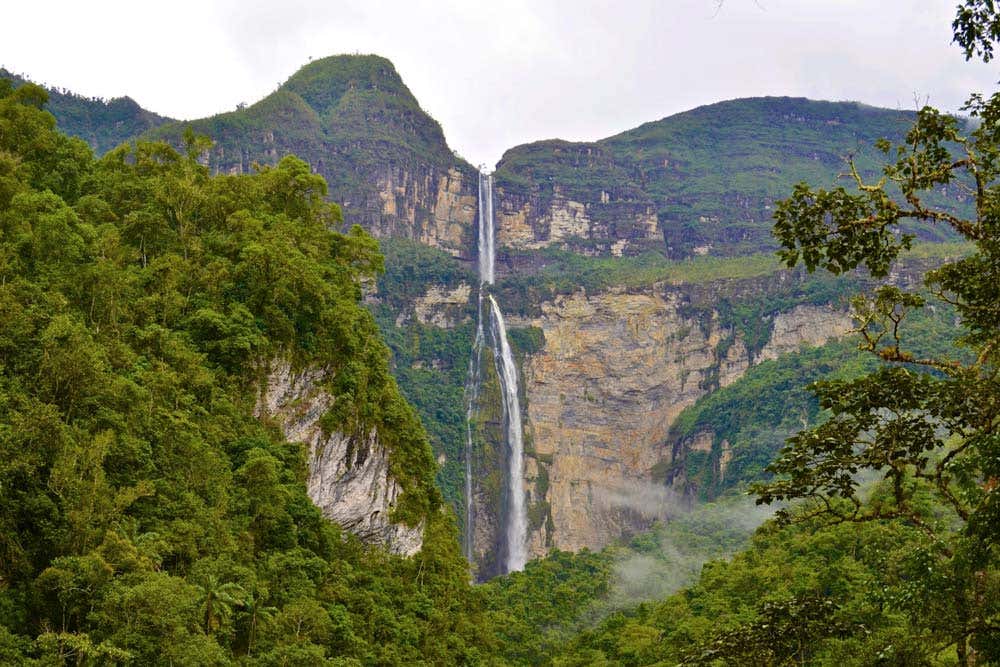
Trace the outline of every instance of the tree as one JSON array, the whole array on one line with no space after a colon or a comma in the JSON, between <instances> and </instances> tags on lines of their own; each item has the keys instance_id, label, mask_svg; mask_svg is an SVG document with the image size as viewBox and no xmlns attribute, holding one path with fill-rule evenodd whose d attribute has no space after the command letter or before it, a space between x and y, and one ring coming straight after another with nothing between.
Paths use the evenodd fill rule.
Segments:
<instances>
[{"instance_id":1,"label":"tree","mask_svg":"<svg viewBox=\"0 0 1000 667\"><path fill-rule=\"evenodd\" d=\"M205 634L212 634L221 628L224 622L228 620L232 615L234 607L243 606L246 593L242 587L232 582L221 583L215 575L206 575L203 580L198 586L201 594L200 598Z\"/></svg>"},{"instance_id":2,"label":"tree","mask_svg":"<svg viewBox=\"0 0 1000 667\"><path fill-rule=\"evenodd\" d=\"M887 604L907 613L913 627L929 633L944 646L953 646L959 665L1000 658L1000 464L1000 104L998 92L992 96L973 95L965 108L979 125L967 132L961 120L926 106L920 110L903 146L892 147L885 139L876 144L888 161L878 182L867 182L851 162L849 175L855 188L814 189L802 183L775 210L775 232L782 245L781 258L790 267L802 261L810 272L820 267L837 274L863 266L877 279L888 276L895 260L912 242L906 223L919 220L946 226L970 243L970 253L927 273L920 294L889 283L853 301L862 347L884 362L876 371L855 380L817 382L813 387L830 418L819 427L794 435L769 469L776 477L755 487L759 502L801 500L778 514L786 522L820 517L835 523L897 521L921 531L922 539L898 566L898 585L885 595ZM946 357L919 357L906 348L906 316L927 304L955 309L963 330L954 353ZM1000 19L992 0L966 0L958 9L953 35L968 57L992 58L994 42L1000 39ZM943 187L962 194L972 204L966 208L928 205L928 194Z\"/></svg>"},{"instance_id":3,"label":"tree","mask_svg":"<svg viewBox=\"0 0 1000 667\"><path fill-rule=\"evenodd\" d=\"M852 624L842 618L843 614L832 601L811 594L779 602L766 602L761 605L754 620L720 633L705 647L697 647L686 656L682 664L689 667L701 666L710 667L719 663L760 667L778 667L808 664L811 649L823 638L841 634L848 635L855 630Z\"/></svg>"}]
</instances>

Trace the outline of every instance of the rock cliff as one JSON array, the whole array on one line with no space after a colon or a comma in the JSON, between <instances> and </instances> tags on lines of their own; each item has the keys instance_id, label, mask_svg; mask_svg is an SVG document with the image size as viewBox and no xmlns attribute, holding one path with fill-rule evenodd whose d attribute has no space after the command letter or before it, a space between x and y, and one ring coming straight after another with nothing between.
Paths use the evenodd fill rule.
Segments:
<instances>
[{"instance_id":1,"label":"rock cliff","mask_svg":"<svg viewBox=\"0 0 1000 667\"><path fill-rule=\"evenodd\" d=\"M805 345L814 346L823 345L832 338L844 335L854 327L854 322L848 313L836 310L828 306L819 306L804 304L797 306L790 311L776 314L773 319L772 332L770 338L758 355L754 359L755 363L776 358L781 354L794 351Z\"/></svg>"},{"instance_id":2,"label":"rock cliff","mask_svg":"<svg viewBox=\"0 0 1000 667\"><path fill-rule=\"evenodd\" d=\"M596 142L540 141L511 148L503 155L496 172L501 243L520 250L555 245L584 253L607 256L637 254L652 247L677 259L706 254L728 256L775 249L771 217L775 200L787 196L802 179L817 185L832 186L844 170L844 154L851 153L863 174L878 177L880 157L872 147L880 136L901 142L913 118L912 113L879 109L855 103L817 102L800 98L768 97L719 102L654 121ZM967 210L969 198L956 187L936 193L936 203L953 210ZM919 223L912 230L924 238L941 238L942 231Z\"/></svg>"},{"instance_id":3,"label":"rock cliff","mask_svg":"<svg viewBox=\"0 0 1000 667\"><path fill-rule=\"evenodd\" d=\"M544 333L544 349L525 357L523 368L527 429L531 443L526 468L526 491L536 514L532 527L531 552L539 556L552 547L568 550L598 549L620 537L648 527L652 520L669 515L678 500L654 480L654 471L669 464L673 453L667 443L670 426L683 409L717 387L733 383L753 364L806 345L819 345L846 332L851 325L850 317L827 306L800 305L773 315L771 332L760 354L752 354L739 331L722 320L718 311L692 308L692 298L711 303L711 290L694 290L680 286L658 285L631 292L619 289L593 294L578 292L541 304L541 314L516 324L538 328Z\"/></svg>"},{"instance_id":4,"label":"rock cliff","mask_svg":"<svg viewBox=\"0 0 1000 667\"><path fill-rule=\"evenodd\" d=\"M468 254L473 241L473 232L478 204L476 194L478 176L474 170L450 166L442 167L416 162L401 166L379 167L370 177L374 184L372 188L360 187L354 192L342 191L332 193L335 200L343 201L347 220L361 225L378 238L406 238L447 251L454 256Z\"/></svg>"},{"instance_id":5,"label":"rock cliff","mask_svg":"<svg viewBox=\"0 0 1000 667\"><path fill-rule=\"evenodd\" d=\"M468 312L472 290L471 284L463 282L452 288L442 285L432 285L428 287L426 293L413 299L412 303L402 309L396 317L396 326L400 327L413 320L423 325L433 326L444 329L451 329L461 323L471 321Z\"/></svg>"},{"instance_id":6,"label":"rock cliff","mask_svg":"<svg viewBox=\"0 0 1000 667\"><path fill-rule=\"evenodd\" d=\"M348 436L340 432L326 433L319 422L334 400L322 387L322 372L315 370L294 371L287 362L278 362L271 371L257 405L258 416L276 421L289 441L306 443L310 452L309 472L307 484L309 496L328 518L367 542L382 544L395 554L412 555L422 547L422 526L410 527L390 520L402 487L390 476L388 454L373 431L364 437Z\"/></svg>"},{"instance_id":7,"label":"rock cliff","mask_svg":"<svg viewBox=\"0 0 1000 667\"><path fill-rule=\"evenodd\" d=\"M596 201L576 194L583 201L578 201L561 186L555 185L550 194L537 190L526 193L507 184L498 186L498 244L509 248L534 250L554 246L584 253L618 256L638 253L645 249L662 246L662 236L652 201L620 199L621 193L601 188L596 192Z\"/></svg>"}]
</instances>

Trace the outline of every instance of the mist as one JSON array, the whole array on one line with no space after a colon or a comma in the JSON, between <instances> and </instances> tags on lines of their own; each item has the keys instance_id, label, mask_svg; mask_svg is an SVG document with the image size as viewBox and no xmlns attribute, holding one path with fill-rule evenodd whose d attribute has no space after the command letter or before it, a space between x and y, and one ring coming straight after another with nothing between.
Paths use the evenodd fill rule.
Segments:
<instances>
[{"instance_id":1,"label":"mist","mask_svg":"<svg viewBox=\"0 0 1000 667\"><path fill-rule=\"evenodd\" d=\"M710 560L727 557L744 547L755 530L774 515L781 505L757 505L753 497L732 495L707 504L695 504L674 490L661 484L637 481L611 488L598 488L593 491L596 503L605 507L634 512L655 522L652 530L633 539L629 547L612 550L615 560L611 592L602 605L601 613L647 601L663 599L697 580L704 564Z\"/></svg>"}]
</instances>

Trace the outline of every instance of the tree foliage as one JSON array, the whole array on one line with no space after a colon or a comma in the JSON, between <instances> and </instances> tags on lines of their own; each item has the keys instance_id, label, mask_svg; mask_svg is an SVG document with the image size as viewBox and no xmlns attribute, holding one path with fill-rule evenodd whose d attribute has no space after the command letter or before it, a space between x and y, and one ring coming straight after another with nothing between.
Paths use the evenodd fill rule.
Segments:
<instances>
[{"instance_id":1,"label":"tree foliage","mask_svg":"<svg viewBox=\"0 0 1000 667\"><path fill-rule=\"evenodd\" d=\"M41 88L0 85L0 659L5 664L320 664L337 657L345 664L473 664L485 661L492 638L434 481L435 468L425 433L389 373L388 353L372 316L360 305L361 285L383 271L377 243L358 228L344 229L337 206L326 202L326 183L291 155L252 175L214 176L198 162L207 140L189 135L186 155L158 142L119 146L97 161L83 142L57 133ZM423 552L407 560L364 545L323 518L306 494L307 451L253 415L262 383L275 360L323 369L334 404L323 424L348 433L377 431L402 490L394 519L425 527Z\"/></svg>"},{"instance_id":2,"label":"tree foliage","mask_svg":"<svg viewBox=\"0 0 1000 667\"><path fill-rule=\"evenodd\" d=\"M841 523L900 522L920 533L907 564L912 574L888 601L942 645L954 647L959 665L1000 660L1000 587L997 478L1000 435L1000 355L1000 226L1000 96L973 95L966 108L979 124L969 131L957 119L927 106L920 110L904 145L877 144L889 160L878 183L867 182L851 167L855 188L815 189L803 184L777 206L775 231L782 244L781 258L791 267L800 261L810 270L821 268L838 273L864 265L875 277L887 277L900 253L913 239L900 229L908 219L944 225L976 245L974 253L927 273L925 285L930 296L912 293L891 282L854 301L862 348L887 363L857 379L822 381L813 386L822 407L833 415L823 424L793 437L770 469L778 478L755 488L760 502L799 500L803 503L781 511L785 522L817 517ZM919 355L908 346L907 317L914 311L928 306L928 300L956 308L965 354ZM994 3L969 0L958 8L955 39L971 55L990 60L997 33ZM960 187L975 201L975 216L967 218L925 204L927 193L944 186Z\"/></svg>"}]
</instances>

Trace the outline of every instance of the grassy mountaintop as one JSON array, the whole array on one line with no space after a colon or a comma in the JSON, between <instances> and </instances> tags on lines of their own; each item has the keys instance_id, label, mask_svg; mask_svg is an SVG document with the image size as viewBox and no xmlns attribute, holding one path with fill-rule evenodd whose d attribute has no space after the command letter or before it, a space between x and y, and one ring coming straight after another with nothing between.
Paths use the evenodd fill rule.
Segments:
<instances>
[{"instance_id":1,"label":"grassy mountaintop","mask_svg":"<svg viewBox=\"0 0 1000 667\"><path fill-rule=\"evenodd\" d=\"M846 170L845 158L853 156L863 176L877 175L880 156L871 145L880 137L900 142L915 116L912 112L876 108L853 102L827 102L785 97L764 97L726 101L670 116L596 142L541 141L516 147L505 153L497 169L497 184L512 192L534 192L544 200L558 187L567 197L584 203L600 203L601 190L610 192L613 200L653 203L669 250L676 256L688 256L694 246L711 245L713 254L738 254L772 249L770 209L776 199L786 196L800 180L831 187ZM963 206L961 193L945 191L937 195L955 207ZM923 230L924 238L935 237L929 230Z\"/></svg>"},{"instance_id":2,"label":"grassy mountaintop","mask_svg":"<svg viewBox=\"0 0 1000 667\"><path fill-rule=\"evenodd\" d=\"M389 60L375 55L340 55L309 62L267 97L248 107L194 121L167 124L145 135L181 146L187 127L215 141L207 163L217 173L248 173L257 164L273 164L284 155L295 154L308 162L328 182L330 198L343 206L347 221L360 224L378 236L433 237L428 228L436 224L439 180L455 167L467 175L467 191L471 197L475 181L473 168L451 153L439 124L422 109Z\"/></svg>"},{"instance_id":3,"label":"grassy mountaintop","mask_svg":"<svg viewBox=\"0 0 1000 667\"><path fill-rule=\"evenodd\" d=\"M109 99L89 98L64 90L49 88L48 110L56 117L58 129L64 133L84 139L96 153L101 154L123 142L151 129L173 120L144 109L129 96ZM10 79L16 87L28 82L25 78L0 68L0 79Z\"/></svg>"},{"instance_id":4,"label":"grassy mountaintop","mask_svg":"<svg viewBox=\"0 0 1000 667\"><path fill-rule=\"evenodd\" d=\"M436 162L449 163L454 160L439 124L424 112L389 60L375 55L337 55L310 62L295 73L273 93L249 107L190 122L167 125L153 135L176 139L187 125L224 145L240 142L251 152L263 149L254 139L259 138L262 144L290 142L311 150L330 142L343 150L360 149L359 143L367 146L366 157L385 157L399 149L407 149ZM322 160L322 156L303 151L299 154L314 163ZM276 133L273 139L255 136L255 130Z\"/></svg>"}]
</instances>

